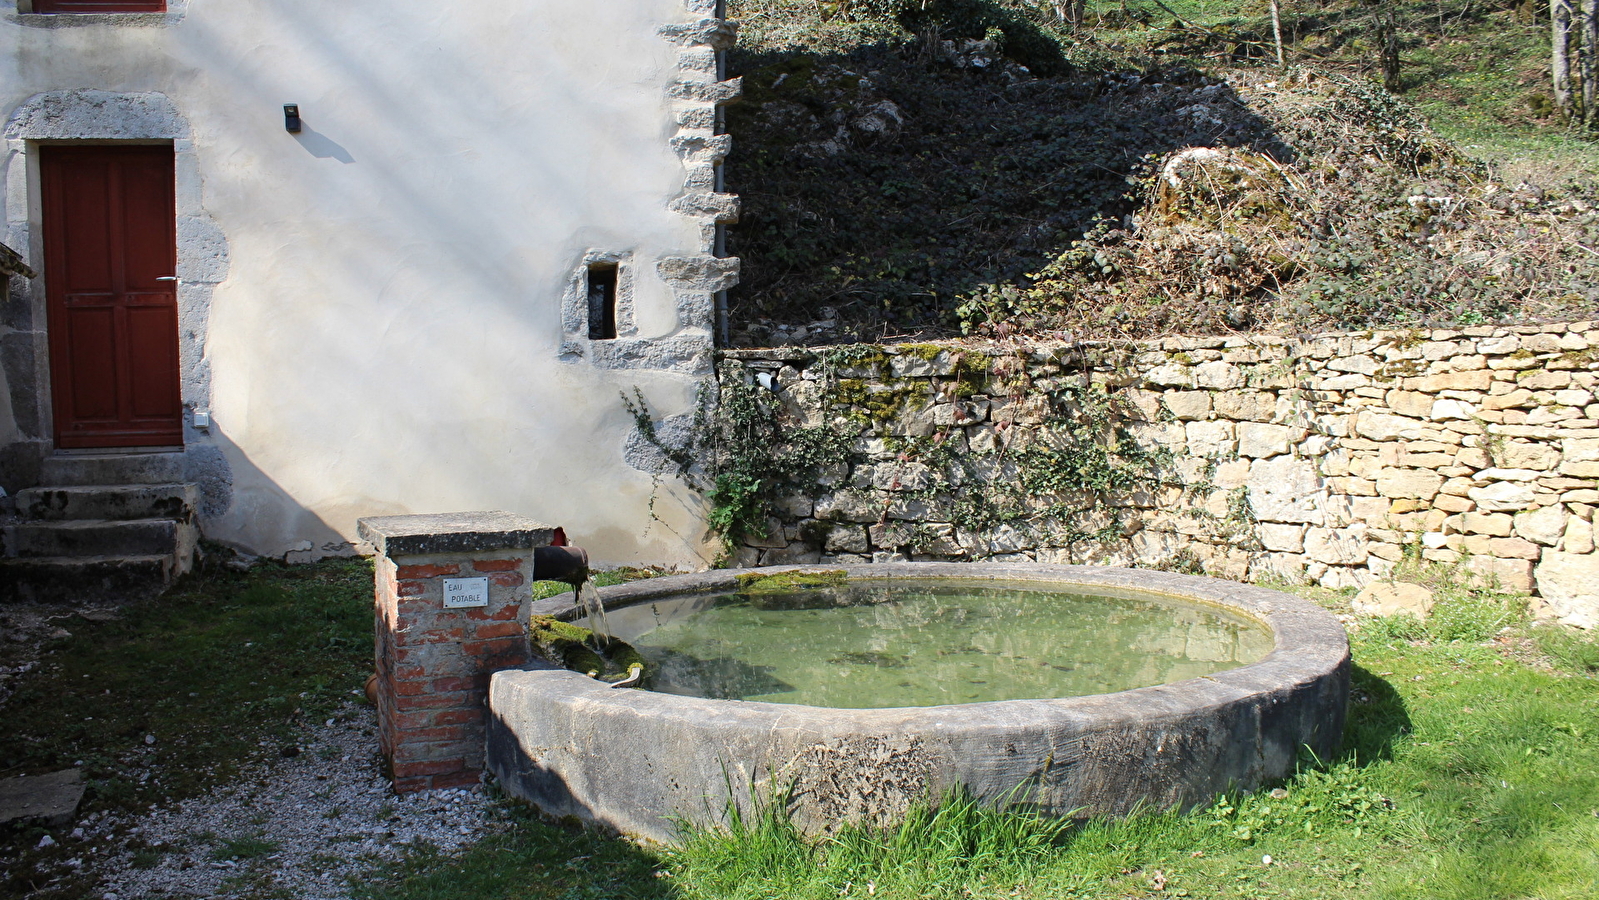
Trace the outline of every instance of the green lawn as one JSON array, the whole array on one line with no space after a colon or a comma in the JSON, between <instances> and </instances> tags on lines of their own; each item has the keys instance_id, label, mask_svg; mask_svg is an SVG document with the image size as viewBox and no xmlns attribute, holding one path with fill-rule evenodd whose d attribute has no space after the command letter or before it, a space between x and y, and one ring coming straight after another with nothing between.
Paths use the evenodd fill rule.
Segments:
<instances>
[{"instance_id":1,"label":"green lawn","mask_svg":"<svg viewBox=\"0 0 1599 900\"><path fill-rule=\"evenodd\" d=\"M1275 790L1224 799L1208 810L1064 826L975 808L958 798L890 833L847 831L823 842L806 841L774 815L741 824L730 833L692 833L678 850L664 851L546 822L508 803L509 828L454 859L419 851L404 863L372 873L357 890L362 898L511 898L1164 897L1583 898L1599 896L1599 646L1586 636L1527 626L1501 597L1450 593L1430 624L1369 622L1354 633L1355 687L1343 756L1305 769ZM76 623L4 708L0 775L47 770L83 760L93 780L85 810L123 808L201 793L276 746L271 739L357 690L370 666L369 568L358 561L299 567L259 566L247 573L209 572L116 623ZM26 854L39 837L36 829L0 832L7 855ZM92 871L49 896L95 897ZM1308 590L1319 601L1343 611L1346 597ZM128 774L146 768L163 774L142 784ZM17 880L4 888L20 896L27 887Z\"/></svg>"}]
</instances>

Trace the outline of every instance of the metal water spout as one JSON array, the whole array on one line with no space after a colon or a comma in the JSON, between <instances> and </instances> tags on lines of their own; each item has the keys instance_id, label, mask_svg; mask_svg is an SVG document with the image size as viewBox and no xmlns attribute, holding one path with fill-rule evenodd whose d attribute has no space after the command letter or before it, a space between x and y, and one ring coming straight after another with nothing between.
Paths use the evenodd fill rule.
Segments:
<instances>
[{"instance_id":1,"label":"metal water spout","mask_svg":"<svg viewBox=\"0 0 1599 900\"><path fill-rule=\"evenodd\" d=\"M582 548L561 544L534 548L533 557L533 579L538 580L561 581L577 587L587 579L589 574L589 562L587 554Z\"/></svg>"}]
</instances>

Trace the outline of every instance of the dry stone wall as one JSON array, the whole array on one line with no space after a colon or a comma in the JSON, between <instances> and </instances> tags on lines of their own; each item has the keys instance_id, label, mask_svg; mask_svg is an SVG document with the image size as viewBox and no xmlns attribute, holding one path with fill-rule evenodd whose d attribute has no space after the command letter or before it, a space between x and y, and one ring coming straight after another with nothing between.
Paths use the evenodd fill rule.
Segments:
<instances>
[{"instance_id":1,"label":"dry stone wall","mask_svg":"<svg viewBox=\"0 0 1599 900\"><path fill-rule=\"evenodd\" d=\"M1599 627L1599 559L1593 539L1599 492L1599 324L1577 324L1323 335L1301 339L1247 335L1124 344L1086 343L1019 346L934 345L726 351L720 368L723 382L771 392L765 407L791 427L832 428L855 438L852 452L782 498L763 535L746 537L734 554L737 565L917 559L1013 559L1187 569L1234 579L1275 579L1351 588L1390 576L1406 558L1457 566L1466 577L1537 595L1537 612L1585 628Z\"/></svg>"}]
</instances>

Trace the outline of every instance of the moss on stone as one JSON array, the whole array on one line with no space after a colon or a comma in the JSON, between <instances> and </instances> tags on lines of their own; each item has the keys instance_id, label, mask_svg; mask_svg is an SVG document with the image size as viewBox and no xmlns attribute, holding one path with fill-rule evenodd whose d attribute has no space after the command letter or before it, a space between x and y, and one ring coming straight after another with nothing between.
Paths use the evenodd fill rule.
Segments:
<instances>
[{"instance_id":1,"label":"moss on stone","mask_svg":"<svg viewBox=\"0 0 1599 900\"><path fill-rule=\"evenodd\" d=\"M612 637L602 654L593 649L594 633L589 629L548 616L531 616L528 625L528 637L535 650L551 663L604 680L619 680L646 669L646 663L642 656L631 644Z\"/></svg>"},{"instance_id":2,"label":"moss on stone","mask_svg":"<svg viewBox=\"0 0 1599 900\"><path fill-rule=\"evenodd\" d=\"M894 349L897 355L914 357L930 362L942 354L950 351L951 347L930 343L908 343L896 345Z\"/></svg>"},{"instance_id":3,"label":"moss on stone","mask_svg":"<svg viewBox=\"0 0 1599 900\"><path fill-rule=\"evenodd\" d=\"M780 593L845 585L848 581L847 571L839 570L789 572L770 574L755 572L740 574L737 578L742 592L751 594Z\"/></svg>"}]
</instances>

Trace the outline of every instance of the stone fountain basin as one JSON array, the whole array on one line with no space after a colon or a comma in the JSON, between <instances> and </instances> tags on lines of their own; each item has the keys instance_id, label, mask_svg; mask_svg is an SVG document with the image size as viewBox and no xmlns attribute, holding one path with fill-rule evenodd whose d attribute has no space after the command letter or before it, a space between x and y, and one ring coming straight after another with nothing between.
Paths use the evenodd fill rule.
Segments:
<instances>
[{"instance_id":1,"label":"stone fountain basin","mask_svg":"<svg viewBox=\"0 0 1599 900\"><path fill-rule=\"evenodd\" d=\"M551 817L576 819L647 840L671 842L684 822L713 826L725 822L729 801L748 814L754 803L785 795L797 825L809 832L824 831L844 821L890 823L916 803L960 786L991 803L1023 802L1049 815L1124 815L1138 808L1185 809L1207 803L1226 789L1251 789L1293 773L1301 746L1329 760L1340 747L1349 693L1350 660L1346 632L1333 616L1315 605L1282 592L1207 578L1130 569L1009 563L898 563L844 567L852 580L959 578L1044 583L1070 590L1121 588L1230 609L1264 623L1274 634L1275 648L1259 662L1204 677L1110 694L1046 700L1012 700L914 708L848 709L696 698L611 687L583 675L542 664L492 675L486 763L509 795L525 799ZM838 572L839 566L792 566L663 577L600 590L608 610L675 595L734 592L741 574ZM532 604L531 613L576 617L570 594Z\"/></svg>"}]
</instances>

